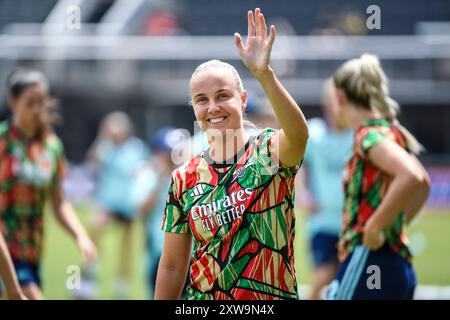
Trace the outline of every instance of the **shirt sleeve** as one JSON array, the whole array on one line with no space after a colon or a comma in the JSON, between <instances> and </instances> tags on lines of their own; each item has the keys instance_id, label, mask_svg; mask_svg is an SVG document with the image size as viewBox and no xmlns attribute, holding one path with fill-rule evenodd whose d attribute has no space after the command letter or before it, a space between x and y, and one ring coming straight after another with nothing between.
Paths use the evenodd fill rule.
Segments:
<instances>
[{"instance_id":1,"label":"shirt sleeve","mask_svg":"<svg viewBox=\"0 0 450 320\"><path fill-rule=\"evenodd\" d=\"M55 172L54 170L52 185L54 186L62 182L67 175L67 161L65 155L64 147L62 142L59 138L55 137L55 159L56 163Z\"/></svg>"},{"instance_id":2,"label":"shirt sleeve","mask_svg":"<svg viewBox=\"0 0 450 320\"><path fill-rule=\"evenodd\" d=\"M258 137L258 160L263 169L262 174L266 174L273 175L278 173L287 178L293 178L300 168L303 158L294 166L290 167L285 166L280 160L277 150L275 150L273 140L277 131L271 128L266 128L268 129L263 130Z\"/></svg>"},{"instance_id":3,"label":"shirt sleeve","mask_svg":"<svg viewBox=\"0 0 450 320\"><path fill-rule=\"evenodd\" d=\"M162 230L172 233L185 234L190 232L188 214L184 211L182 205L180 204L180 200L178 187L180 183L178 179L174 173L169 189L166 202L165 210L162 223Z\"/></svg>"},{"instance_id":4,"label":"shirt sleeve","mask_svg":"<svg viewBox=\"0 0 450 320\"><path fill-rule=\"evenodd\" d=\"M358 145L357 146L362 157L366 159L368 159L368 153L371 148L389 139L388 135L387 135L376 128L371 128L364 132L363 132L359 139Z\"/></svg>"}]
</instances>

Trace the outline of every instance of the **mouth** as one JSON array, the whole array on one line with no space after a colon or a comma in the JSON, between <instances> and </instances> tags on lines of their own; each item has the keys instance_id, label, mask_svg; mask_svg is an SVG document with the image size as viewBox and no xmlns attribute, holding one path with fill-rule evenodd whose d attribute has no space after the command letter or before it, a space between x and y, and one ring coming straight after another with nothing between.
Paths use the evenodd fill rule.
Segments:
<instances>
[{"instance_id":1,"label":"mouth","mask_svg":"<svg viewBox=\"0 0 450 320\"><path fill-rule=\"evenodd\" d=\"M207 122L211 124L219 124L225 121L228 118L225 116L221 116L223 117L217 117L208 119Z\"/></svg>"}]
</instances>

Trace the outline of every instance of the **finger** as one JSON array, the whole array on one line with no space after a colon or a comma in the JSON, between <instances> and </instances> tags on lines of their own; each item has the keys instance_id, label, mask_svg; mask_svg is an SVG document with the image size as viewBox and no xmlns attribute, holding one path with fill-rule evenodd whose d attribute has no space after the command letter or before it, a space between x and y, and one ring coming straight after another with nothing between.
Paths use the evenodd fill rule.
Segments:
<instances>
[{"instance_id":1,"label":"finger","mask_svg":"<svg viewBox=\"0 0 450 320\"><path fill-rule=\"evenodd\" d=\"M234 36L235 40L235 44L237 49L239 53L240 55L241 53L244 49L243 41L241 35L239 33L235 33Z\"/></svg>"},{"instance_id":2,"label":"finger","mask_svg":"<svg viewBox=\"0 0 450 320\"><path fill-rule=\"evenodd\" d=\"M248 11L248 37L251 37L255 35L255 25L254 16L252 11Z\"/></svg>"},{"instance_id":3,"label":"finger","mask_svg":"<svg viewBox=\"0 0 450 320\"><path fill-rule=\"evenodd\" d=\"M271 25L270 30L268 41L269 48L270 47L272 47L276 36L276 29L274 25Z\"/></svg>"},{"instance_id":4,"label":"finger","mask_svg":"<svg viewBox=\"0 0 450 320\"><path fill-rule=\"evenodd\" d=\"M267 37L267 27L264 15L261 12L259 15L259 26L261 37L265 40Z\"/></svg>"},{"instance_id":5,"label":"finger","mask_svg":"<svg viewBox=\"0 0 450 320\"><path fill-rule=\"evenodd\" d=\"M261 37L262 35L261 23L260 18L261 13L259 8L256 8L254 14L255 24L256 28L255 32L257 37Z\"/></svg>"}]
</instances>

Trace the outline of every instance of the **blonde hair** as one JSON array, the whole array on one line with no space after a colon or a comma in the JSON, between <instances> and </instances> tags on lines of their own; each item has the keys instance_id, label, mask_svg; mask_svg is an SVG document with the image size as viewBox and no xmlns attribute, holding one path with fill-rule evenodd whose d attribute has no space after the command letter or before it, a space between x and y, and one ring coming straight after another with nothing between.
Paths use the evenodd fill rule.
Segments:
<instances>
[{"instance_id":1,"label":"blonde hair","mask_svg":"<svg viewBox=\"0 0 450 320\"><path fill-rule=\"evenodd\" d=\"M204 63L201 64L196 68L191 77L190 82L192 82L193 78L200 73L210 69L224 69L230 71L232 74L236 83L238 90L241 94L244 90L244 88L242 80L238 72L235 67L228 63L215 59L204 62Z\"/></svg>"},{"instance_id":2,"label":"blonde hair","mask_svg":"<svg viewBox=\"0 0 450 320\"><path fill-rule=\"evenodd\" d=\"M350 60L344 63L336 72L333 78L335 87L344 91L348 99L358 106L379 112L388 120L394 123L399 129L406 139L407 148L416 155L425 149L410 132L398 122L397 117L400 110L399 104L389 96L388 80L381 66L377 56L369 54L364 54L359 58Z\"/></svg>"}]
</instances>

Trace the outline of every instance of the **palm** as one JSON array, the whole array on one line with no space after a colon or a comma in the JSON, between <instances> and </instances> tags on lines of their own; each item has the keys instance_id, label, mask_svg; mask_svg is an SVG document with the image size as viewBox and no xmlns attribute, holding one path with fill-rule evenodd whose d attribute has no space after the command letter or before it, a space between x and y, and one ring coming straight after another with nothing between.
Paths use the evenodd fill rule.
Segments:
<instances>
[{"instance_id":1,"label":"palm","mask_svg":"<svg viewBox=\"0 0 450 320\"><path fill-rule=\"evenodd\" d=\"M267 34L267 26L263 15L258 8L253 14L252 10L248 12L248 35L245 46L243 44L242 38L237 32L235 35L235 40L237 49L242 60L245 65L252 73L256 73L269 70L270 56L275 36L275 27L271 25L269 37Z\"/></svg>"}]
</instances>

